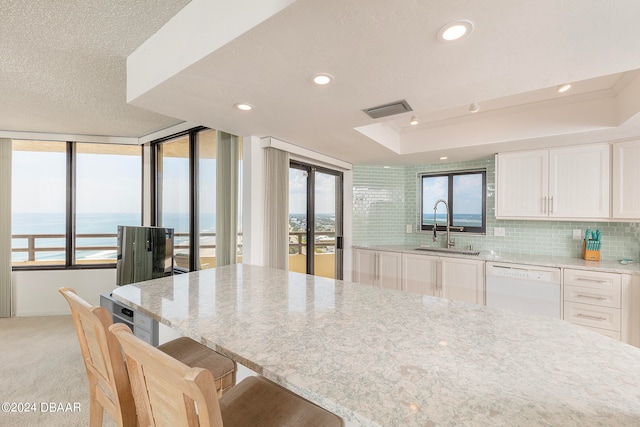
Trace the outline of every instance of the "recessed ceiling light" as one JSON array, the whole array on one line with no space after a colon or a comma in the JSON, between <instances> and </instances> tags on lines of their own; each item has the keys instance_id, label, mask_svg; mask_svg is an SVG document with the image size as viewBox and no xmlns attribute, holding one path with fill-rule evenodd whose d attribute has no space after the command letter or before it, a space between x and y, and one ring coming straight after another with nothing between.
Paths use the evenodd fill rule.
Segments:
<instances>
[{"instance_id":1,"label":"recessed ceiling light","mask_svg":"<svg viewBox=\"0 0 640 427\"><path fill-rule=\"evenodd\" d=\"M446 160L449 158L447 156L443 156L438 159L442 160Z\"/></svg>"},{"instance_id":2,"label":"recessed ceiling light","mask_svg":"<svg viewBox=\"0 0 640 427\"><path fill-rule=\"evenodd\" d=\"M320 85L326 85L331 83L334 81L334 77L332 75L325 73L320 73L313 76L312 80L315 84Z\"/></svg>"},{"instance_id":3,"label":"recessed ceiling light","mask_svg":"<svg viewBox=\"0 0 640 427\"><path fill-rule=\"evenodd\" d=\"M571 84L567 83L565 84L561 84L563 85L558 86L557 90L559 93L563 93L569 90L572 86Z\"/></svg>"},{"instance_id":4,"label":"recessed ceiling light","mask_svg":"<svg viewBox=\"0 0 640 427\"><path fill-rule=\"evenodd\" d=\"M480 107L478 103L476 102L472 102L469 107L469 111L472 113L475 113L479 111L480 109Z\"/></svg>"},{"instance_id":5,"label":"recessed ceiling light","mask_svg":"<svg viewBox=\"0 0 640 427\"><path fill-rule=\"evenodd\" d=\"M419 122L418 118L416 116L412 116L409 123L410 123L410 125L414 126L418 124Z\"/></svg>"},{"instance_id":6,"label":"recessed ceiling light","mask_svg":"<svg viewBox=\"0 0 640 427\"><path fill-rule=\"evenodd\" d=\"M238 109L244 111L249 111L253 109L254 107L253 105L246 103L238 103L234 106Z\"/></svg>"},{"instance_id":7,"label":"recessed ceiling light","mask_svg":"<svg viewBox=\"0 0 640 427\"><path fill-rule=\"evenodd\" d=\"M389 166L383 166L383 168L388 169L391 167Z\"/></svg>"},{"instance_id":8,"label":"recessed ceiling light","mask_svg":"<svg viewBox=\"0 0 640 427\"><path fill-rule=\"evenodd\" d=\"M452 22L440 28L438 32L436 37L438 41L443 42L448 42L458 40L470 34L473 28L473 24L470 21L462 20L460 21Z\"/></svg>"}]
</instances>

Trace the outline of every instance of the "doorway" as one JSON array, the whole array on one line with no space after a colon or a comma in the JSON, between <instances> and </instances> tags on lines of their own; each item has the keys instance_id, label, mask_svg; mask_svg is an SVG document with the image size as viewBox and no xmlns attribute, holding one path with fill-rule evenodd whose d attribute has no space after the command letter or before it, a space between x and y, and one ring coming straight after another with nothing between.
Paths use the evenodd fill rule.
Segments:
<instances>
[{"instance_id":1,"label":"doorway","mask_svg":"<svg viewBox=\"0 0 640 427\"><path fill-rule=\"evenodd\" d=\"M343 278L343 173L339 171L291 160L289 171L289 270L307 274L339 279Z\"/></svg>"}]
</instances>

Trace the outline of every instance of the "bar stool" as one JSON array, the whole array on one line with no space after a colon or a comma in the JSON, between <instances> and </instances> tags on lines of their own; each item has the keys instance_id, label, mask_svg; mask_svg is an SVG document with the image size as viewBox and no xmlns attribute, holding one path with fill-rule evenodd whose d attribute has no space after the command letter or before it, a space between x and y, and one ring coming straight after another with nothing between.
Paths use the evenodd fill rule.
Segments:
<instances>
[{"instance_id":1,"label":"bar stool","mask_svg":"<svg viewBox=\"0 0 640 427\"><path fill-rule=\"evenodd\" d=\"M262 377L248 377L218 399L214 391L214 379L210 372L199 368L191 368L162 352L133 335L125 325L115 324L109 329L120 343L124 352L140 424L145 426L200 427L341 427L345 424L341 418Z\"/></svg>"},{"instance_id":2,"label":"bar stool","mask_svg":"<svg viewBox=\"0 0 640 427\"><path fill-rule=\"evenodd\" d=\"M103 416L105 410L120 427L137 425L136 409L125 364L119 343L108 329L113 323L111 315L106 308L91 305L77 295L73 288L60 288L59 291L69 304L82 353L89 382L90 396L90 426L95 427L102 426ZM164 354L190 366L208 370L214 379L214 390L221 394L235 384L236 364L230 359L189 338L179 338L162 345ZM128 329L126 325L120 325ZM215 388L219 384L221 388Z\"/></svg>"}]
</instances>

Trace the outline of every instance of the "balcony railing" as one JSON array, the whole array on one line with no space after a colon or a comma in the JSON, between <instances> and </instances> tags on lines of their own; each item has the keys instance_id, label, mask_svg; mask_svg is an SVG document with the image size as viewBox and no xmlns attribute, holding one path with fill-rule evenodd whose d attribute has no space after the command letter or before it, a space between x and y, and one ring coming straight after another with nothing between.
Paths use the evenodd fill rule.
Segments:
<instances>
[{"instance_id":1,"label":"balcony railing","mask_svg":"<svg viewBox=\"0 0 640 427\"><path fill-rule=\"evenodd\" d=\"M37 257L38 253L65 253L65 247L61 245L60 241L64 242L66 234L16 234L11 236L15 245L20 239L24 242L12 248L12 253L27 253L27 260L14 261L14 263L23 262L33 264L38 261ZM76 234L76 251L107 252L115 252L118 248L114 245L106 245L94 244L83 246L79 243L84 239L117 239L117 233L102 233L98 234ZM291 231L289 235L290 254L304 254L306 250L305 231ZM335 231L321 231L323 238L314 242L314 246L327 248L335 246ZM188 233L175 233L174 251L189 251ZM211 243L206 242L199 245L199 249L211 250L215 252L216 245L215 240L216 233L210 232L200 233L200 237L213 238ZM239 240L238 247L242 249L242 233L238 233ZM60 260L64 260L64 256Z\"/></svg>"}]
</instances>

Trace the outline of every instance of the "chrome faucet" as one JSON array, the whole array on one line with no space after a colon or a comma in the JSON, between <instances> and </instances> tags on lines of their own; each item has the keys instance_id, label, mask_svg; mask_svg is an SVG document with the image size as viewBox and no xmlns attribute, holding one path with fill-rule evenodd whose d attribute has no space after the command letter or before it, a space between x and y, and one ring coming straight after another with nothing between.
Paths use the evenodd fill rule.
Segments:
<instances>
[{"instance_id":1,"label":"chrome faucet","mask_svg":"<svg viewBox=\"0 0 640 427\"><path fill-rule=\"evenodd\" d=\"M439 203L443 203L445 205L446 213L446 228L447 248L452 248L450 247L455 246L455 241L450 240L450 216L449 207L447 203L444 199L440 199L435 202L434 209L433 241L437 243L437 233L436 229L437 227L436 218L437 208Z\"/></svg>"}]
</instances>

